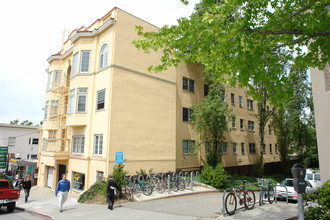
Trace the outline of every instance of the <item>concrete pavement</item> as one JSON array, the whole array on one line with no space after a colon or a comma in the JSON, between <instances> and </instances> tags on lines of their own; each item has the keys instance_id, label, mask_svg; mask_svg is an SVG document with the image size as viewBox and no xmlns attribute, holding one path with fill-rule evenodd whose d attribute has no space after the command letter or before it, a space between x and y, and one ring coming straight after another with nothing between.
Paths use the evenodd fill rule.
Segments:
<instances>
[{"instance_id":1,"label":"concrete pavement","mask_svg":"<svg viewBox=\"0 0 330 220\"><path fill-rule=\"evenodd\" d=\"M148 198L141 197L139 202L129 202L120 204L116 203L113 211L108 210L106 205L86 204L81 204L77 202L78 194L70 193L67 201L64 205L64 212L59 212L58 204L58 200L50 189L35 186L31 190L29 203L24 203L24 191L17 204L17 208L46 219L68 219L79 218L80 220L87 219L109 219L109 217L119 219L140 219L146 220L150 219L165 220L171 219L178 220L195 220L199 219L203 220L220 219L246 219L250 218L257 219L288 219L297 216L297 204L279 202L276 204L266 204L263 206L256 205L253 210L239 210L235 215L223 217L222 208L222 193L215 191L211 188L200 187L194 187L194 191L191 192L187 190L177 193L172 192L168 195L165 191L162 195L154 195Z\"/></svg>"}]
</instances>

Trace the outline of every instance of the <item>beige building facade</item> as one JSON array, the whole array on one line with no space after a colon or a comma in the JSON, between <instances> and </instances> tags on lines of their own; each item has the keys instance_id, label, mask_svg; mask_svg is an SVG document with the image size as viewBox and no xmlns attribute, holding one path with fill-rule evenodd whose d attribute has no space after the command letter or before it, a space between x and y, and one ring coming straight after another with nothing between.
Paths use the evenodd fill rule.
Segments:
<instances>
[{"instance_id":1,"label":"beige building facade","mask_svg":"<svg viewBox=\"0 0 330 220\"><path fill-rule=\"evenodd\" d=\"M330 67L328 64L323 72L315 68L310 69L312 85L313 100L314 104L315 114L316 128L318 151L319 161L321 180L322 184L323 183L330 179L330 170L329 172L330 163L329 159L330 153L330 139L328 127L330 123Z\"/></svg>"},{"instance_id":2,"label":"beige building facade","mask_svg":"<svg viewBox=\"0 0 330 220\"><path fill-rule=\"evenodd\" d=\"M190 107L204 98L205 88L202 76L202 67L197 64L182 64L176 68L172 68L160 73L154 74L147 72L148 66L160 64L160 53L147 54L138 50L132 45L132 40L139 38L134 30L134 25L140 25L147 31L157 31L158 28L118 8L114 8L107 14L90 25L73 31L60 52L49 57L48 79L45 104L45 113L41 135L38 185L54 188L62 173L66 173L73 184L75 190L85 190L96 181L112 172L116 161L116 152L122 152L125 160L125 170L132 174L141 169L154 172L162 172L199 169L203 164L201 158L205 157L205 148L195 153L189 150L192 144L199 141L189 122ZM223 154L223 162L225 167L233 167L251 165L258 157L258 122L253 114L257 113L257 105L242 89L228 88L226 92L226 100L231 103L237 122L231 122ZM264 155L266 162L279 162L279 157L275 145L275 135L266 129L266 143Z\"/></svg>"}]
</instances>

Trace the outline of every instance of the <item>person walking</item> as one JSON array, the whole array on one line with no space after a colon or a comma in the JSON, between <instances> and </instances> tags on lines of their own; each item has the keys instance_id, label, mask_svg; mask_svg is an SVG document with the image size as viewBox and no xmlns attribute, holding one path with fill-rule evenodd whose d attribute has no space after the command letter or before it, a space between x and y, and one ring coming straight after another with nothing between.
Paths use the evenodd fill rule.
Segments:
<instances>
[{"instance_id":1,"label":"person walking","mask_svg":"<svg viewBox=\"0 0 330 220\"><path fill-rule=\"evenodd\" d=\"M62 174L62 179L58 182L55 193L55 196L59 198L59 202L60 212L63 212L63 205L67 199L69 190L70 190L70 181L66 179L66 174Z\"/></svg>"},{"instance_id":2,"label":"person walking","mask_svg":"<svg viewBox=\"0 0 330 220\"><path fill-rule=\"evenodd\" d=\"M107 189L106 194L108 205L108 209L113 210L114 203L114 199L115 191L116 189L117 191L118 187L115 180L114 180L112 175L109 175L108 178L109 178L107 184Z\"/></svg>"},{"instance_id":3,"label":"person walking","mask_svg":"<svg viewBox=\"0 0 330 220\"><path fill-rule=\"evenodd\" d=\"M25 197L25 203L29 202L28 201L28 199L30 192L30 191L32 184L29 176L26 176L25 180L22 183L22 188L24 189Z\"/></svg>"}]
</instances>

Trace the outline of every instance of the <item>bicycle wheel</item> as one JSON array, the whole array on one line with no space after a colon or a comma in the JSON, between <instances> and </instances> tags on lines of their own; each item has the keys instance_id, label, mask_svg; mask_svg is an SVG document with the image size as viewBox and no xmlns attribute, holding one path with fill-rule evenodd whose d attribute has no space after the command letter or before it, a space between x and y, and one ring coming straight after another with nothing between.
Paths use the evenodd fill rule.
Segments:
<instances>
[{"instance_id":1,"label":"bicycle wheel","mask_svg":"<svg viewBox=\"0 0 330 220\"><path fill-rule=\"evenodd\" d=\"M251 210L249 209L253 209L255 205L255 195L253 191L251 190L247 190L244 194L244 200L245 208Z\"/></svg>"},{"instance_id":2,"label":"bicycle wheel","mask_svg":"<svg viewBox=\"0 0 330 220\"><path fill-rule=\"evenodd\" d=\"M183 180L179 179L178 184L179 190L182 191L185 189L185 184Z\"/></svg>"},{"instance_id":3,"label":"bicycle wheel","mask_svg":"<svg viewBox=\"0 0 330 220\"><path fill-rule=\"evenodd\" d=\"M260 190L259 200L259 204L261 207L264 203L263 197L265 193L268 193L263 191L263 190Z\"/></svg>"},{"instance_id":4,"label":"bicycle wheel","mask_svg":"<svg viewBox=\"0 0 330 220\"><path fill-rule=\"evenodd\" d=\"M156 188L159 193L163 193L164 192L166 188L166 184L165 184L164 180L160 180L157 185Z\"/></svg>"},{"instance_id":5,"label":"bicycle wheel","mask_svg":"<svg viewBox=\"0 0 330 220\"><path fill-rule=\"evenodd\" d=\"M152 194L153 190L153 189L150 184L146 183L145 183L143 187L143 191L144 195L149 196Z\"/></svg>"},{"instance_id":6,"label":"bicycle wheel","mask_svg":"<svg viewBox=\"0 0 330 220\"><path fill-rule=\"evenodd\" d=\"M134 184L133 188L133 192L134 196L139 197L141 194L141 188L139 184Z\"/></svg>"},{"instance_id":7,"label":"bicycle wheel","mask_svg":"<svg viewBox=\"0 0 330 220\"><path fill-rule=\"evenodd\" d=\"M225 209L227 213L227 214L232 215L235 213L237 206L237 201L236 197L234 193L231 192L227 194L225 201Z\"/></svg>"},{"instance_id":8,"label":"bicycle wheel","mask_svg":"<svg viewBox=\"0 0 330 220\"><path fill-rule=\"evenodd\" d=\"M176 192L179 190L178 183L177 181L173 182L172 181L171 187L172 185L172 189L175 193Z\"/></svg>"},{"instance_id":9,"label":"bicycle wheel","mask_svg":"<svg viewBox=\"0 0 330 220\"><path fill-rule=\"evenodd\" d=\"M269 203L272 204L274 202L275 198L275 192L273 187L269 187L267 192L268 198Z\"/></svg>"}]
</instances>

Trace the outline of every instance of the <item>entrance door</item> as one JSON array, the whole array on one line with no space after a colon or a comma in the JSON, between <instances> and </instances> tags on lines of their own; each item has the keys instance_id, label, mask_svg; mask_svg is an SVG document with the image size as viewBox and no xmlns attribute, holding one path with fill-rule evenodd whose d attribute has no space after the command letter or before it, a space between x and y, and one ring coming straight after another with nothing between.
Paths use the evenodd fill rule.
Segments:
<instances>
[{"instance_id":1,"label":"entrance door","mask_svg":"<svg viewBox=\"0 0 330 220\"><path fill-rule=\"evenodd\" d=\"M58 171L59 169L58 177L58 181L62 179L62 174L66 174L66 165L59 164L59 168Z\"/></svg>"},{"instance_id":2,"label":"entrance door","mask_svg":"<svg viewBox=\"0 0 330 220\"><path fill-rule=\"evenodd\" d=\"M52 188L53 182L53 177L54 167L48 167L47 176L47 186L51 188Z\"/></svg>"}]
</instances>

